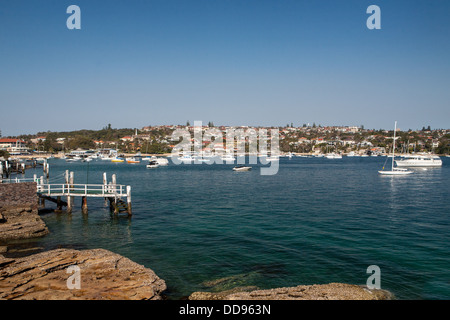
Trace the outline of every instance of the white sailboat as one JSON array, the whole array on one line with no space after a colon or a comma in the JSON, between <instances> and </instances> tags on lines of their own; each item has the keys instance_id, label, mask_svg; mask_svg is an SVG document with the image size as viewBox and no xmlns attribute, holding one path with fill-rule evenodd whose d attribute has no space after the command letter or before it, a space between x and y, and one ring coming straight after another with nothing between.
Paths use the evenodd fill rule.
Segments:
<instances>
[{"instance_id":1,"label":"white sailboat","mask_svg":"<svg viewBox=\"0 0 450 320\"><path fill-rule=\"evenodd\" d=\"M391 170L384 170L384 165L381 171L377 171L381 174L384 175L405 175L410 174L413 172L408 170L407 169L394 167L395 151L396 130L397 125L397 121L395 121L394 132L393 142L392 155L392 165Z\"/></svg>"}]
</instances>

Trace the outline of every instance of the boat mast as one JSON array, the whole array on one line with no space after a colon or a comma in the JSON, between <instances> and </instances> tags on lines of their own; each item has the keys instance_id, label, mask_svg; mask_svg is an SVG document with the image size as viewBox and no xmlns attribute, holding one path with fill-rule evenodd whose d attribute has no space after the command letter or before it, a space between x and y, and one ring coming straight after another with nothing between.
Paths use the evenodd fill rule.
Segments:
<instances>
[{"instance_id":1,"label":"boat mast","mask_svg":"<svg viewBox=\"0 0 450 320\"><path fill-rule=\"evenodd\" d=\"M394 130L393 146L392 164L392 170L394 170L394 166L395 150L395 145L396 135L396 131L397 121L395 121Z\"/></svg>"}]
</instances>

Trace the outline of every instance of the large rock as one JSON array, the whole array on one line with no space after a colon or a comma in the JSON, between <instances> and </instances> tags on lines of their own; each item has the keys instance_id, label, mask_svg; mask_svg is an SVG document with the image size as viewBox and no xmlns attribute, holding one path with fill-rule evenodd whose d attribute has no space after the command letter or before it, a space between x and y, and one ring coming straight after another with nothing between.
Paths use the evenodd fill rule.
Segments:
<instances>
[{"instance_id":1,"label":"large rock","mask_svg":"<svg viewBox=\"0 0 450 320\"><path fill-rule=\"evenodd\" d=\"M36 191L36 182L30 182L28 183L14 183L0 184L0 241L40 237L49 233L48 229L43 221L38 214L38 197Z\"/></svg>"},{"instance_id":2,"label":"large rock","mask_svg":"<svg viewBox=\"0 0 450 320\"><path fill-rule=\"evenodd\" d=\"M38 214L37 209L26 205L25 206L5 207L0 207L1 220L0 221L0 240L26 239L31 238L41 237L49 233L48 228Z\"/></svg>"},{"instance_id":3,"label":"large rock","mask_svg":"<svg viewBox=\"0 0 450 320\"><path fill-rule=\"evenodd\" d=\"M384 290L370 290L362 286L339 283L333 283L321 285L302 285L294 287L278 288L265 290L239 291L239 288L222 292L195 292L189 296L189 300L385 300L393 298L392 294Z\"/></svg>"},{"instance_id":4,"label":"large rock","mask_svg":"<svg viewBox=\"0 0 450 320\"><path fill-rule=\"evenodd\" d=\"M151 270L115 253L103 249L85 250L81 251L69 249L57 249L17 259L6 259L0 255L0 299L23 299L56 300L76 299L83 300L107 300L118 299L123 300L127 299L140 300L144 299L153 300L162 299L162 293L166 288L166 283ZM75 273L69 272L69 266L77 266L79 271L80 289L73 288Z\"/></svg>"}]
</instances>

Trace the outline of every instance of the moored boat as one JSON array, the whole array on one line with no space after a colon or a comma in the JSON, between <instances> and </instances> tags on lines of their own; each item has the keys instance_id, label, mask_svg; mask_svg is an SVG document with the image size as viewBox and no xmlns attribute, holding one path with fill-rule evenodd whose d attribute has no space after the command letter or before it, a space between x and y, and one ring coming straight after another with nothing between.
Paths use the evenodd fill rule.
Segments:
<instances>
[{"instance_id":1,"label":"moored boat","mask_svg":"<svg viewBox=\"0 0 450 320\"><path fill-rule=\"evenodd\" d=\"M396 165L399 167L437 167L442 166L442 161L439 156L435 155L419 154L415 155L409 155L400 160L395 160Z\"/></svg>"},{"instance_id":2,"label":"moored boat","mask_svg":"<svg viewBox=\"0 0 450 320\"><path fill-rule=\"evenodd\" d=\"M133 157L132 158L128 158L127 157L126 162L132 164L140 163L141 162L137 159Z\"/></svg>"},{"instance_id":3,"label":"moored boat","mask_svg":"<svg viewBox=\"0 0 450 320\"><path fill-rule=\"evenodd\" d=\"M386 175L407 175L412 173L413 172L403 168L398 168L394 166L395 152L395 145L397 125L397 121L395 121L394 130L393 144L392 151L392 165L391 170L384 170L384 165L381 171L378 171L379 174ZM386 161L389 159L387 156Z\"/></svg>"},{"instance_id":4,"label":"moored boat","mask_svg":"<svg viewBox=\"0 0 450 320\"><path fill-rule=\"evenodd\" d=\"M146 165L146 168L158 168L159 166L158 162L154 160L152 160L149 162L150 163Z\"/></svg>"},{"instance_id":5,"label":"moored boat","mask_svg":"<svg viewBox=\"0 0 450 320\"><path fill-rule=\"evenodd\" d=\"M252 167L248 166L240 165L242 166L237 166L233 168L233 171L250 171Z\"/></svg>"}]
</instances>

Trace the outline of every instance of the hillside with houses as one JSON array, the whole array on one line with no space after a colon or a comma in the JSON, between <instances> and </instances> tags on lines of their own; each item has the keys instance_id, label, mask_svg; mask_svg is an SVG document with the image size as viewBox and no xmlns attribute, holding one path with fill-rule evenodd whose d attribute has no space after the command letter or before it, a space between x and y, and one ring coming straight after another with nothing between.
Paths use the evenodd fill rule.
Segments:
<instances>
[{"instance_id":1,"label":"hillside with houses","mask_svg":"<svg viewBox=\"0 0 450 320\"><path fill-rule=\"evenodd\" d=\"M172 149L180 140L172 140L172 133L177 129L188 130L193 138L194 127L188 123L184 125L168 125L146 126L142 128L128 128L116 129L108 125L100 130L82 130L66 132L39 132L34 135L22 135L14 137L0 137L0 152L7 152L11 155L37 153L65 153L78 149L88 150L112 148L124 153L132 153L157 154L170 153ZM362 154L384 154L392 147L393 130L373 129L366 129L362 126L339 126L305 125L296 128L292 124L284 127L273 127L265 129L278 129L279 137L280 151L284 153L290 152L308 154L315 153L338 152L344 154L351 152ZM450 129L433 129L424 127L420 130L397 130L397 139L396 144L398 152L431 152L443 155L450 153ZM211 122L201 128L203 132L211 128L223 131L223 146L226 150L226 131L239 129L247 130L252 129L257 130L261 127L251 127L215 126ZM192 141L203 148L210 147L212 142L203 138L202 141L196 141ZM244 140L239 142L246 143L245 137ZM217 143L213 146L218 149Z\"/></svg>"}]
</instances>

